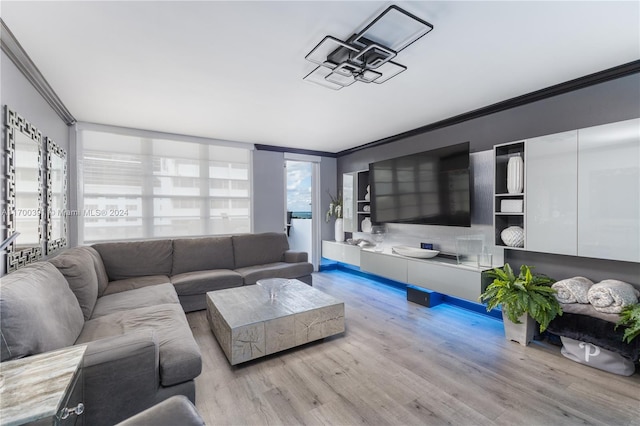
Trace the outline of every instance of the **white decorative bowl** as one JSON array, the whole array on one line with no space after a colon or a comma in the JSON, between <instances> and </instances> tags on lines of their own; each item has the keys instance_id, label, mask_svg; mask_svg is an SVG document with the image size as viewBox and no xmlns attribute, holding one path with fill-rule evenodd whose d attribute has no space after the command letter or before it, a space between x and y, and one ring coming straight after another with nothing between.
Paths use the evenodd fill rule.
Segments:
<instances>
[{"instance_id":1,"label":"white decorative bowl","mask_svg":"<svg viewBox=\"0 0 640 426\"><path fill-rule=\"evenodd\" d=\"M440 253L438 250L431 250L418 248L407 246L394 246L392 248L393 252L403 256L418 258L432 258L436 256Z\"/></svg>"},{"instance_id":2,"label":"white decorative bowl","mask_svg":"<svg viewBox=\"0 0 640 426\"><path fill-rule=\"evenodd\" d=\"M511 226L506 228L502 231L500 235L502 240L507 246L512 247L524 247L524 231L522 227L516 226Z\"/></svg>"}]
</instances>

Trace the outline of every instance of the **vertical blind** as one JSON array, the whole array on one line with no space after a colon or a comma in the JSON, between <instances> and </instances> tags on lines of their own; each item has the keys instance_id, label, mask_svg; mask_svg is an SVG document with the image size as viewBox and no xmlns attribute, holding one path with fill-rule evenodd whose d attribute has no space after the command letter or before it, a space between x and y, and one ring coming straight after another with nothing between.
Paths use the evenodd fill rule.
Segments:
<instances>
[{"instance_id":1,"label":"vertical blind","mask_svg":"<svg viewBox=\"0 0 640 426\"><path fill-rule=\"evenodd\" d=\"M250 168L251 152L249 148L176 140L153 138L83 129L78 132L79 206L79 243L91 243L100 241L243 233L251 232L251 191Z\"/></svg>"}]
</instances>

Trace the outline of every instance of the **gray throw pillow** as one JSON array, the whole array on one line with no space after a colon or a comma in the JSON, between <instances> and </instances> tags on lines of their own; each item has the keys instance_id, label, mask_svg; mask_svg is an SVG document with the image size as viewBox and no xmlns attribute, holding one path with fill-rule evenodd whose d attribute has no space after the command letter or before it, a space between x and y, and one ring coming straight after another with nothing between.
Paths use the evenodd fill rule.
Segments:
<instances>
[{"instance_id":1,"label":"gray throw pillow","mask_svg":"<svg viewBox=\"0 0 640 426\"><path fill-rule=\"evenodd\" d=\"M104 293L109 283L109 278L106 271L104 264L100 255L93 247L87 246L81 247L88 252L92 256L98 281L98 297L101 297Z\"/></svg>"},{"instance_id":2,"label":"gray throw pillow","mask_svg":"<svg viewBox=\"0 0 640 426\"><path fill-rule=\"evenodd\" d=\"M97 300L98 294L98 281L93 256L81 247L78 247L67 250L55 257L49 260L64 276L68 283L70 288L76 297L82 310L85 320L90 318Z\"/></svg>"},{"instance_id":3,"label":"gray throw pillow","mask_svg":"<svg viewBox=\"0 0 640 426\"><path fill-rule=\"evenodd\" d=\"M20 358L73 345L77 339L84 325L83 313L64 276L49 262L39 262L26 266L0 279L0 328L2 344L1 360Z\"/></svg>"}]
</instances>

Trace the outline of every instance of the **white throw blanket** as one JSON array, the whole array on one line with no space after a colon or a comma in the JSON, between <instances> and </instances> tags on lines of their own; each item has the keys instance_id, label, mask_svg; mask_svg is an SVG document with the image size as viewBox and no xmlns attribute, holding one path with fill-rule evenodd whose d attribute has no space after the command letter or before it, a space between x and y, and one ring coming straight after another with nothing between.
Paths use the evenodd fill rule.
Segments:
<instances>
[{"instance_id":1,"label":"white throw blanket","mask_svg":"<svg viewBox=\"0 0 640 426\"><path fill-rule=\"evenodd\" d=\"M557 300L561 303L568 304L573 303L588 304L589 300L587 295L589 290L594 284L592 281L586 278L579 276L558 281L551 286L558 292L555 295Z\"/></svg>"},{"instance_id":2,"label":"white throw blanket","mask_svg":"<svg viewBox=\"0 0 640 426\"><path fill-rule=\"evenodd\" d=\"M589 289L588 296L589 301L595 309L601 312L612 313L620 313L624 307L637 303L640 292L631 285L622 281L614 280L605 280L595 284Z\"/></svg>"}]
</instances>

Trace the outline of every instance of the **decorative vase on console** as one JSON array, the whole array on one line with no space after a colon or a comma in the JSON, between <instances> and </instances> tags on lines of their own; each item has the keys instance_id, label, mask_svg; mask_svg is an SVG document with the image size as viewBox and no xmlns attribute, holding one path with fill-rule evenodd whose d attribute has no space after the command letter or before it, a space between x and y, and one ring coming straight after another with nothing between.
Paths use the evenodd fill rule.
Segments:
<instances>
[{"instance_id":1,"label":"decorative vase on console","mask_svg":"<svg viewBox=\"0 0 640 426\"><path fill-rule=\"evenodd\" d=\"M386 228L383 226L372 226L370 231L372 235L372 237L376 245L375 246L375 251L377 252L381 252L383 251L383 247L382 243L383 243L386 231Z\"/></svg>"},{"instance_id":2,"label":"decorative vase on console","mask_svg":"<svg viewBox=\"0 0 640 426\"><path fill-rule=\"evenodd\" d=\"M327 192L330 198L330 202L329 207L325 215L325 220L328 224L332 216L336 218L334 227L335 237L335 242L343 242L345 238L344 237L343 209L343 200L342 195L339 191L336 197L333 197L327 189Z\"/></svg>"},{"instance_id":3,"label":"decorative vase on console","mask_svg":"<svg viewBox=\"0 0 640 426\"><path fill-rule=\"evenodd\" d=\"M344 228L343 219L338 217L335 221L335 241L338 242L343 242L344 240Z\"/></svg>"},{"instance_id":4,"label":"decorative vase on console","mask_svg":"<svg viewBox=\"0 0 640 426\"><path fill-rule=\"evenodd\" d=\"M510 157L507 164L507 192L510 194L520 194L523 189L523 170L524 166L522 157L518 154L517 156Z\"/></svg>"}]
</instances>

